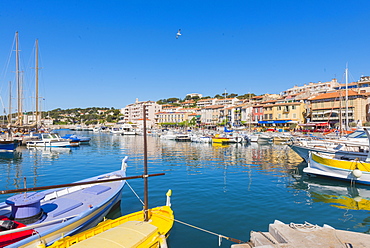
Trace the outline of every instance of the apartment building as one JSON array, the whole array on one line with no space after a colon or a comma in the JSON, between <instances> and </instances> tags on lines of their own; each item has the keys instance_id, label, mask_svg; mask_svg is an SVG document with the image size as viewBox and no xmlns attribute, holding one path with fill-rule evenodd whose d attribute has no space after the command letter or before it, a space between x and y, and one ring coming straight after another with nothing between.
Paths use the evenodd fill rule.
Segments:
<instances>
[{"instance_id":1,"label":"apartment building","mask_svg":"<svg viewBox=\"0 0 370 248\"><path fill-rule=\"evenodd\" d=\"M217 105L231 106L232 105L239 105L243 103L243 100L241 100L237 98L222 98L220 99L216 99L214 104Z\"/></svg>"},{"instance_id":2,"label":"apartment building","mask_svg":"<svg viewBox=\"0 0 370 248\"><path fill-rule=\"evenodd\" d=\"M197 107L201 108L209 106L215 105L216 100L219 100L215 98L210 98L208 99L202 99L197 101Z\"/></svg>"},{"instance_id":3,"label":"apartment building","mask_svg":"<svg viewBox=\"0 0 370 248\"><path fill-rule=\"evenodd\" d=\"M176 112L180 111L181 108L182 110L182 107L170 105L171 104L167 104L165 105L161 105L162 107L162 112Z\"/></svg>"},{"instance_id":4,"label":"apartment building","mask_svg":"<svg viewBox=\"0 0 370 248\"><path fill-rule=\"evenodd\" d=\"M264 102L263 107L263 120L258 121L259 124L271 124L283 126L289 123L304 123L305 121L304 116L306 104L304 100L296 100L294 96L289 96L285 98L281 98L277 100Z\"/></svg>"},{"instance_id":5,"label":"apartment building","mask_svg":"<svg viewBox=\"0 0 370 248\"><path fill-rule=\"evenodd\" d=\"M292 123L304 123L304 117L303 113L304 113L305 106L304 102L287 102L283 103L276 103L274 107L274 114L273 118L276 120L285 121Z\"/></svg>"},{"instance_id":6,"label":"apartment building","mask_svg":"<svg viewBox=\"0 0 370 248\"><path fill-rule=\"evenodd\" d=\"M224 117L224 114L221 115L220 111L223 110L224 106L222 105L214 105L210 106L207 106L202 108L200 112L201 114L201 123L205 125L212 125L214 126L222 122L222 118Z\"/></svg>"},{"instance_id":7,"label":"apartment building","mask_svg":"<svg viewBox=\"0 0 370 248\"><path fill-rule=\"evenodd\" d=\"M197 104L196 103L194 100L187 100L189 101L185 101L181 103L181 106L184 107L191 107Z\"/></svg>"},{"instance_id":8,"label":"apartment building","mask_svg":"<svg viewBox=\"0 0 370 248\"><path fill-rule=\"evenodd\" d=\"M340 122L344 123L348 115L348 123L354 122L361 124L365 122L369 119L369 114L364 110L369 109L368 97L369 93L364 92L360 93L353 90L348 90L348 101L346 101L346 90L340 90L332 92L324 93L310 99L311 103L311 122L328 122L331 124L335 124Z\"/></svg>"},{"instance_id":9,"label":"apartment building","mask_svg":"<svg viewBox=\"0 0 370 248\"><path fill-rule=\"evenodd\" d=\"M309 84L305 84L302 86L295 86L280 93L281 96L285 96L292 95L300 93L306 93L308 92L312 94L322 93L333 90L334 89L340 85L337 81L337 79L332 79L331 81L327 82L320 82L316 83L310 82Z\"/></svg>"},{"instance_id":10,"label":"apartment building","mask_svg":"<svg viewBox=\"0 0 370 248\"><path fill-rule=\"evenodd\" d=\"M156 124L171 123L181 123L186 121L189 120L189 115L193 113L183 112L159 112L155 114L155 120Z\"/></svg>"},{"instance_id":11,"label":"apartment building","mask_svg":"<svg viewBox=\"0 0 370 248\"><path fill-rule=\"evenodd\" d=\"M258 124L259 121L263 121L263 117L264 105L260 104L256 104L258 105L253 105L252 108L252 118L251 116L252 122L250 123L254 124Z\"/></svg>"},{"instance_id":12,"label":"apartment building","mask_svg":"<svg viewBox=\"0 0 370 248\"><path fill-rule=\"evenodd\" d=\"M162 106L153 101L147 101L139 102L136 98L136 102L132 104L127 105L125 108L121 109L121 113L123 114L123 119L124 123L129 123L129 122L137 124L139 120L144 118L143 109L144 104L146 107L146 114L145 118L152 120L156 119L155 118L155 113L159 112L162 110Z\"/></svg>"},{"instance_id":13,"label":"apartment building","mask_svg":"<svg viewBox=\"0 0 370 248\"><path fill-rule=\"evenodd\" d=\"M251 103L247 103L242 105L240 110L241 112L241 122L244 123L250 123L252 122L252 118L253 106Z\"/></svg>"},{"instance_id":14,"label":"apartment building","mask_svg":"<svg viewBox=\"0 0 370 248\"><path fill-rule=\"evenodd\" d=\"M370 77L368 76L363 76L356 82L352 82L345 84L345 83L335 88L336 90L345 89L350 89L359 92L370 92Z\"/></svg>"},{"instance_id":15,"label":"apartment building","mask_svg":"<svg viewBox=\"0 0 370 248\"><path fill-rule=\"evenodd\" d=\"M274 120L274 116L276 116L276 113L273 111L277 109L274 108L276 101L277 100L271 100L262 103L263 107L263 120L266 121L272 121Z\"/></svg>"}]
</instances>

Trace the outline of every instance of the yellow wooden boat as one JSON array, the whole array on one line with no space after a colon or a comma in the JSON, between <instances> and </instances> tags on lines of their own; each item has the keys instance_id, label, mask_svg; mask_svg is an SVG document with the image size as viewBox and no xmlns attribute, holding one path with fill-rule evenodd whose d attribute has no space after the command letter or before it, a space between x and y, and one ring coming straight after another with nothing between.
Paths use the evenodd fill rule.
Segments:
<instances>
[{"instance_id":1,"label":"yellow wooden boat","mask_svg":"<svg viewBox=\"0 0 370 248\"><path fill-rule=\"evenodd\" d=\"M71 247L75 248L82 247L93 247L126 248L130 247L145 248L162 248L167 247L166 240L173 225L174 221L174 216L169 199L171 191L167 192L167 204L164 206L148 209L149 221L144 221L144 215L143 211L140 211L129 214L113 220L105 220L93 228L73 236L67 236L55 242L49 247L56 248L64 248Z\"/></svg>"}]
</instances>

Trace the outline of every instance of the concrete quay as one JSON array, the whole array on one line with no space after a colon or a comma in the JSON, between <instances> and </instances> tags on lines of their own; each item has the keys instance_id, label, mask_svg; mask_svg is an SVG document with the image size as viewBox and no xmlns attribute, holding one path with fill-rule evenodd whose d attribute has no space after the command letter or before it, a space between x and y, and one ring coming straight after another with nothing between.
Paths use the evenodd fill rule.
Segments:
<instances>
[{"instance_id":1,"label":"concrete quay","mask_svg":"<svg viewBox=\"0 0 370 248\"><path fill-rule=\"evenodd\" d=\"M250 241L244 244L235 244L230 247L233 248L296 248L310 248L314 247L331 248L370 248L370 235L368 234L352 232L350 231L338 230L328 225L324 225L323 227L307 223L303 224L286 224L276 219L274 223L269 225L269 232L258 232L252 231Z\"/></svg>"}]
</instances>

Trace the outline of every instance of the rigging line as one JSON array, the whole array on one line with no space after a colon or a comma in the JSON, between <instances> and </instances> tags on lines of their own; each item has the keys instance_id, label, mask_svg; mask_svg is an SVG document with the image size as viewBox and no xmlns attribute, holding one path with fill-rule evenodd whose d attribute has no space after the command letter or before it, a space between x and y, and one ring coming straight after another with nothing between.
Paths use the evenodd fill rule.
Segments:
<instances>
[{"instance_id":1,"label":"rigging line","mask_svg":"<svg viewBox=\"0 0 370 248\"><path fill-rule=\"evenodd\" d=\"M8 114L6 112L5 106L3 100L3 99L0 95L0 99L3 110L3 113L1 114L0 115L5 115L6 120L8 120ZM0 91L1 93L1 89L0 87Z\"/></svg>"},{"instance_id":2,"label":"rigging line","mask_svg":"<svg viewBox=\"0 0 370 248\"><path fill-rule=\"evenodd\" d=\"M144 203L138 195L126 180L126 183L131 190L139 200L142 204L143 206L144 204Z\"/></svg>"},{"instance_id":3,"label":"rigging line","mask_svg":"<svg viewBox=\"0 0 370 248\"><path fill-rule=\"evenodd\" d=\"M3 70L2 74L3 76L2 81L5 81L6 73L8 70L10 63L10 62L12 55L16 40L14 35L13 43L11 47L10 52L8 57L7 62L4 67ZM0 92L2 91L2 87L1 85Z\"/></svg>"},{"instance_id":4,"label":"rigging line","mask_svg":"<svg viewBox=\"0 0 370 248\"><path fill-rule=\"evenodd\" d=\"M192 225L176 219L174 218L173 220L181 224L183 224L185 225L201 231L217 236L221 238L223 238L230 241L241 244L241 243L245 243L244 241L237 239L229 237L219 234L215 233L205 229Z\"/></svg>"},{"instance_id":5,"label":"rigging line","mask_svg":"<svg viewBox=\"0 0 370 248\"><path fill-rule=\"evenodd\" d=\"M362 165L363 165L363 167L367 170L365 171L369 171L367 167L368 166L364 166L366 165L362 162L364 161L356 161L359 163ZM358 168L356 165L357 169L358 169Z\"/></svg>"}]
</instances>

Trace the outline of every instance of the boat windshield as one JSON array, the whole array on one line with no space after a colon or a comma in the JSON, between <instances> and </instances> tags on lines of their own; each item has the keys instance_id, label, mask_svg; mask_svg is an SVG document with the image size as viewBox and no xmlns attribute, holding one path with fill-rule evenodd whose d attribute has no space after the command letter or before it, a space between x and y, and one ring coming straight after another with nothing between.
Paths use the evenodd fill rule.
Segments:
<instances>
[{"instance_id":1,"label":"boat windshield","mask_svg":"<svg viewBox=\"0 0 370 248\"><path fill-rule=\"evenodd\" d=\"M51 138L56 139L58 139L58 135L56 134L50 134Z\"/></svg>"},{"instance_id":2,"label":"boat windshield","mask_svg":"<svg viewBox=\"0 0 370 248\"><path fill-rule=\"evenodd\" d=\"M346 138L367 138L367 136L365 132L365 131L358 130L352 133L347 135Z\"/></svg>"}]
</instances>

